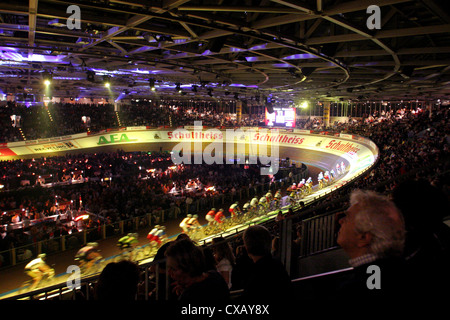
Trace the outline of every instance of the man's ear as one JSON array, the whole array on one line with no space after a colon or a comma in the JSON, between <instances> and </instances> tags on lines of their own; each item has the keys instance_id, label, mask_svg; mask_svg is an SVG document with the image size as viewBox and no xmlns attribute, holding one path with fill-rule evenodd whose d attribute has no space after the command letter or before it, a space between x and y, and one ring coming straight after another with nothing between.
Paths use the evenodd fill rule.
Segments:
<instances>
[{"instance_id":1,"label":"man's ear","mask_svg":"<svg viewBox=\"0 0 450 320\"><path fill-rule=\"evenodd\" d=\"M369 245L371 243L372 239L372 234L369 232L358 233L358 241L357 243L358 247L365 247Z\"/></svg>"}]
</instances>

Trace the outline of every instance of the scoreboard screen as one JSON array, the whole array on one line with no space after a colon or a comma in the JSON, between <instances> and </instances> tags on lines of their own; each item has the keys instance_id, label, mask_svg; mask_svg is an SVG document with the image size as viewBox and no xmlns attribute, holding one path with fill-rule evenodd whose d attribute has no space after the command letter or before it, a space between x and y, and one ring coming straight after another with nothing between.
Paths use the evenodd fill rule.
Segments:
<instances>
[{"instance_id":1,"label":"scoreboard screen","mask_svg":"<svg viewBox=\"0 0 450 320\"><path fill-rule=\"evenodd\" d=\"M267 109L267 107L265 111L265 125L267 126L288 127L290 128L295 127L296 115L296 109L294 108L278 108L274 107L273 109L273 113L269 113Z\"/></svg>"}]
</instances>

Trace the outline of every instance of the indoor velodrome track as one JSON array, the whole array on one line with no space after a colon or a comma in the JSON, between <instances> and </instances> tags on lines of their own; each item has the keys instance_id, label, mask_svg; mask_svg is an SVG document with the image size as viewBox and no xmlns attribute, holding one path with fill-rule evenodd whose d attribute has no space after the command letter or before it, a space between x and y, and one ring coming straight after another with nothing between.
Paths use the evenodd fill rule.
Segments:
<instances>
[{"instance_id":1,"label":"indoor velodrome track","mask_svg":"<svg viewBox=\"0 0 450 320\"><path fill-rule=\"evenodd\" d=\"M93 134L85 133L71 136L48 139L10 143L0 146L0 160L62 155L70 153L83 153L114 152L120 149L124 151L168 151L175 150L183 144L184 148L190 145L192 153L198 152L201 144L204 158L211 154L211 148L215 147L215 155L222 153L225 157L226 144L231 143L237 154L241 154L238 150L244 150L246 160L250 155L258 157L275 154L277 159L289 159L308 166L309 174L317 185L317 172L336 169L336 164L345 163L346 170L335 183L325 188L318 190L302 199L306 204L316 198L351 181L374 165L378 157L378 149L374 143L366 138L344 134L314 133L303 130L281 130L271 131L259 128L244 128L235 135L236 139L224 130L188 127L180 129L170 128L154 128L130 127ZM15 297L20 292L19 287L29 278L24 272L24 262L7 268L0 271L0 299ZM66 270L69 265L75 264L74 257L78 248L47 256L47 263L55 268L56 275L52 284L65 282L68 277ZM118 237L99 240L99 247L103 257L112 257L120 253L116 245ZM172 238L180 234L179 221L170 221L164 222L168 236ZM146 236L152 227L139 231L140 245L145 245L147 241ZM253 222L265 221L273 218L277 215L273 212L263 218ZM246 226L239 228L233 227L233 232L245 230ZM201 224L206 223L203 214L199 214ZM151 257L141 263L151 262Z\"/></svg>"}]
</instances>

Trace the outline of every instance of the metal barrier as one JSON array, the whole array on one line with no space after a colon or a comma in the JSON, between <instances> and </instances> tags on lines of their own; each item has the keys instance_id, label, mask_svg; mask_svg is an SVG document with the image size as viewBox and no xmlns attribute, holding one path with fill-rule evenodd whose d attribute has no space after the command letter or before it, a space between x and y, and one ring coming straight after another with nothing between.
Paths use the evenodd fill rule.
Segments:
<instances>
[{"instance_id":1,"label":"metal barrier","mask_svg":"<svg viewBox=\"0 0 450 320\"><path fill-rule=\"evenodd\" d=\"M11 295L2 299L7 300L42 299L42 300L53 299L68 300L77 299L77 296L82 296L84 301L92 299L92 294L93 288L100 275L99 273L80 279L80 288L69 288L68 283L62 283L20 294L9 294ZM149 300L149 294L153 289L155 300L168 300L169 285L168 278L165 272L159 272L164 270L160 265L167 260L163 259L158 261L153 261L139 264L143 280L140 286L142 290L138 295L144 300ZM241 235L242 231L252 225L261 224L273 223L274 213L270 216L264 216L259 219L229 229L225 232L221 234L216 234L197 242L198 246L207 247L215 246L211 243L213 238L223 236L226 242L233 241L236 237ZM161 285L160 277L163 277L165 287L161 289ZM107 258L107 260L116 261L115 256ZM161 292L165 292L166 296L161 296Z\"/></svg>"},{"instance_id":2,"label":"metal barrier","mask_svg":"<svg viewBox=\"0 0 450 320\"><path fill-rule=\"evenodd\" d=\"M335 232L336 228L336 214L343 210L338 210L308 219L303 220L301 223L301 229L302 239L300 249L300 257L307 256L336 246L336 236Z\"/></svg>"},{"instance_id":3,"label":"metal barrier","mask_svg":"<svg viewBox=\"0 0 450 320\"><path fill-rule=\"evenodd\" d=\"M69 284L65 282L58 284L20 294L12 295L3 299L4 300L80 300L94 300L94 295L95 285L99 279L100 273L86 277L80 279L79 286L75 287L71 283ZM139 265L141 273L141 282L139 288L138 295L145 300L153 299L156 301L161 300L160 291L163 289L157 284L160 284L161 271L161 264L165 263L165 259L161 260L155 261ZM165 300L167 300L169 291L169 284L168 277L166 277L164 292L166 292ZM150 294L153 290L154 294L150 298Z\"/></svg>"}]
</instances>

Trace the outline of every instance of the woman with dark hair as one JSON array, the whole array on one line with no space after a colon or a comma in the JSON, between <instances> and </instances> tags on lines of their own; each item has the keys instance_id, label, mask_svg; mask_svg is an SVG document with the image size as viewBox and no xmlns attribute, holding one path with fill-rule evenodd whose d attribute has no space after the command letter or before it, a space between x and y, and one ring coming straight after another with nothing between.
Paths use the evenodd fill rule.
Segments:
<instances>
[{"instance_id":1,"label":"woman with dark hair","mask_svg":"<svg viewBox=\"0 0 450 320\"><path fill-rule=\"evenodd\" d=\"M166 264L168 272L171 278L175 280L176 286L174 289L179 296L178 301L210 301L223 302L229 300L229 291L226 282L216 270L207 270L205 259L202 249L194 244L190 239L183 239L172 243L167 249L165 254L167 258Z\"/></svg>"}]
</instances>

